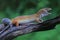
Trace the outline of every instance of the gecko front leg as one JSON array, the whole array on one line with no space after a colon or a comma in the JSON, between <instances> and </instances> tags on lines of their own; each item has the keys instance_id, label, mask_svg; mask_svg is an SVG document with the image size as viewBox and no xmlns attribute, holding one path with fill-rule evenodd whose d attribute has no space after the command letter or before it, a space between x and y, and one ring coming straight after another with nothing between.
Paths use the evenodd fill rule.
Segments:
<instances>
[{"instance_id":1,"label":"gecko front leg","mask_svg":"<svg viewBox=\"0 0 60 40\"><path fill-rule=\"evenodd\" d=\"M44 20L42 19L40 19L41 23L40 21L41 24Z\"/></svg>"},{"instance_id":2,"label":"gecko front leg","mask_svg":"<svg viewBox=\"0 0 60 40\"><path fill-rule=\"evenodd\" d=\"M38 18L37 17L36 22L41 23L43 22L43 20Z\"/></svg>"}]
</instances>

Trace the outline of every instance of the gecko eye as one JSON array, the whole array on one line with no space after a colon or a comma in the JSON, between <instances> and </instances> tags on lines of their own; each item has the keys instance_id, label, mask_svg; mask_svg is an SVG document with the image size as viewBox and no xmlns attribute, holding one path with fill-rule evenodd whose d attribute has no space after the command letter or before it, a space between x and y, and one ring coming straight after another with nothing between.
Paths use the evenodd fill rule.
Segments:
<instances>
[{"instance_id":1,"label":"gecko eye","mask_svg":"<svg viewBox=\"0 0 60 40\"><path fill-rule=\"evenodd\" d=\"M49 12L53 9L51 8L46 8L45 10Z\"/></svg>"}]
</instances>

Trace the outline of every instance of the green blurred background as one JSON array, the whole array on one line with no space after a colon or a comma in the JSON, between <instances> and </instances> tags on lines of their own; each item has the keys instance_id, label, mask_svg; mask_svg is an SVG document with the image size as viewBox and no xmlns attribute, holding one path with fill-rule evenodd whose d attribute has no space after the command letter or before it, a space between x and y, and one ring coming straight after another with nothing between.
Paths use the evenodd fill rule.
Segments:
<instances>
[{"instance_id":1,"label":"green blurred background","mask_svg":"<svg viewBox=\"0 0 60 40\"><path fill-rule=\"evenodd\" d=\"M59 15L60 15L60 0L0 0L0 23L2 18L6 18L6 17L11 19L17 16L24 15L30 15L36 13L39 9L47 7L49 7L53 9L51 12L52 14L47 16L42 19L45 20L51 19ZM22 36L19 36L12 40L60 40L60 24L58 24L57 26L56 24L56 29L45 31L36 32L27 34Z\"/></svg>"}]
</instances>

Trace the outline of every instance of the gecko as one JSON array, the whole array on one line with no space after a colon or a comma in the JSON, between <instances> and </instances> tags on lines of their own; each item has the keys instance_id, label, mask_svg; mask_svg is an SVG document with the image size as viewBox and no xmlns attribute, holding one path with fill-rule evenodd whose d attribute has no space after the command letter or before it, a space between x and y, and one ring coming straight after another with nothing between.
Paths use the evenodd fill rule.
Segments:
<instances>
[{"instance_id":1,"label":"gecko","mask_svg":"<svg viewBox=\"0 0 60 40\"><path fill-rule=\"evenodd\" d=\"M47 12L53 9L51 8L43 8L41 9L37 12L35 14L29 15L18 16L12 19L12 24L18 26L20 25L18 24L22 24L32 22L34 21L39 23L43 22L43 21L42 17L46 16L52 13Z\"/></svg>"}]
</instances>

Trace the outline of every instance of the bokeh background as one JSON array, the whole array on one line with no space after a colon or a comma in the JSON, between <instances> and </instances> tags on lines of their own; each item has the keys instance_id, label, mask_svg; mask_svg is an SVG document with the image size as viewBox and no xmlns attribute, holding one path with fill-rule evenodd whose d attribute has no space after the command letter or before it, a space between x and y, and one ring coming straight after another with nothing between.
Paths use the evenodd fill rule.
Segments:
<instances>
[{"instance_id":1,"label":"bokeh background","mask_svg":"<svg viewBox=\"0 0 60 40\"><path fill-rule=\"evenodd\" d=\"M51 19L59 15L60 15L60 0L0 0L0 24L2 19L7 17L8 18L13 19L15 17L22 15L30 15L36 13L39 9L47 7L53 8L52 9L51 13L53 14L47 16L42 19L45 20ZM57 26L56 24L56 29L44 31L42 31L31 33L21 36L19 36L13 39L14 40L60 40L60 24L58 24Z\"/></svg>"}]
</instances>

